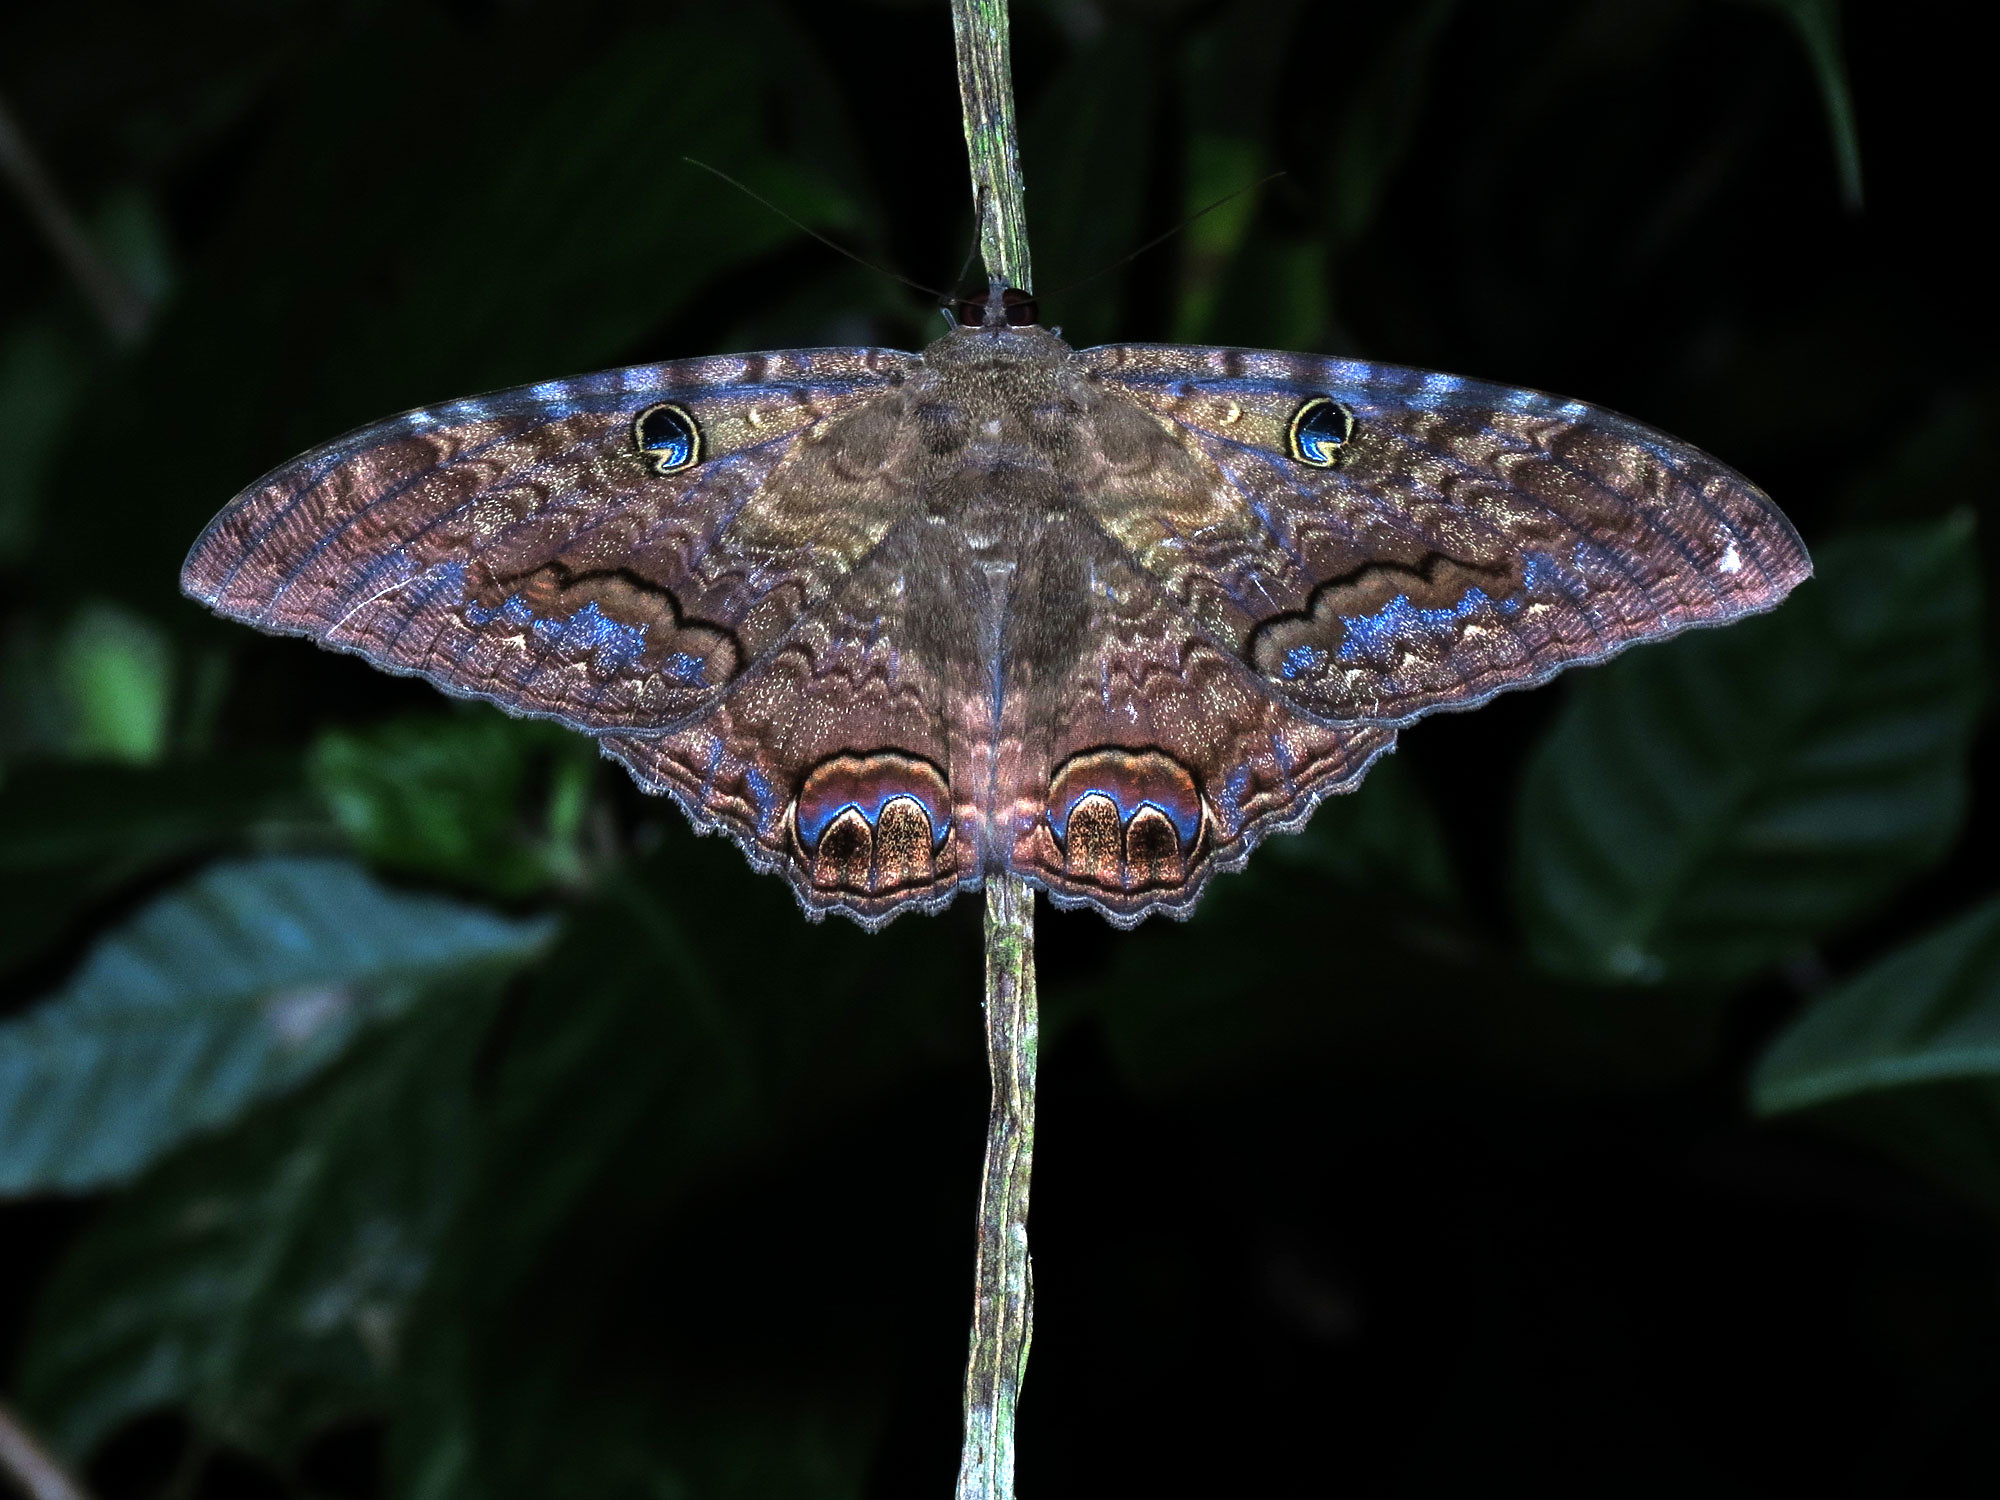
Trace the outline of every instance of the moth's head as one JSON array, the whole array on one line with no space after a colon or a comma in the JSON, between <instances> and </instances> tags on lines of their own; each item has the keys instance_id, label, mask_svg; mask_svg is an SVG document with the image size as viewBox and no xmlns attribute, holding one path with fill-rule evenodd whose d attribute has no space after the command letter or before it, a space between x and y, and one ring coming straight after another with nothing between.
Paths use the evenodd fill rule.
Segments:
<instances>
[{"instance_id":1,"label":"moth's head","mask_svg":"<svg viewBox=\"0 0 2000 1500\"><path fill-rule=\"evenodd\" d=\"M956 325L962 328L989 329L1038 325L1038 306L1032 295L1018 288L1007 286L997 281L986 291L957 299L952 310Z\"/></svg>"}]
</instances>

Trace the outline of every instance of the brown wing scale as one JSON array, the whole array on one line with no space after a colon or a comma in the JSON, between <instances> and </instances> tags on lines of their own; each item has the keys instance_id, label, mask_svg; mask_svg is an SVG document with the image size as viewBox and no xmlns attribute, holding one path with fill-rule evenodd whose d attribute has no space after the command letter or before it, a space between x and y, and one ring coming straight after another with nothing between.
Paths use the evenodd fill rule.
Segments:
<instances>
[{"instance_id":1,"label":"brown wing scale","mask_svg":"<svg viewBox=\"0 0 2000 1500\"><path fill-rule=\"evenodd\" d=\"M182 570L183 589L222 613L274 632L305 635L452 691L589 730L662 727L688 717L776 640L878 539L897 513L892 474L903 429L878 401L913 365L913 357L872 350L832 350L705 359L611 371L428 408L364 428L280 468L238 496L201 535ZM704 462L667 475L635 442L634 421L667 400L698 422Z\"/></svg>"},{"instance_id":2,"label":"brown wing scale","mask_svg":"<svg viewBox=\"0 0 2000 1500\"><path fill-rule=\"evenodd\" d=\"M1500 690L1534 685L1566 666L1599 660L1632 644L1771 608L1811 572L1808 556L1787 520L1756 486L1696 449L1606 410L1533 392L1398 367L1257 351L1110 345L1079 356L1107 388L1160 419L1191 460L1150 508L1121 491L1096 506L1108 532L1126 542L1202 627L1308 714L1335 722L1403 723L1432 709L1473 707ZM1300 415L1330 402L1352 417L1346 440L1319 465L1295 448Z\"/></svg>"}]
</instances>

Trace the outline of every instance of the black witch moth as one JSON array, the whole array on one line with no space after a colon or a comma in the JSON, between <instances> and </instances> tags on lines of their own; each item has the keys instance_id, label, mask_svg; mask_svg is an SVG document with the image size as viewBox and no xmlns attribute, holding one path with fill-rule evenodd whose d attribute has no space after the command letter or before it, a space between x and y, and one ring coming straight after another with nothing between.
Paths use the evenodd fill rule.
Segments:
<instances>
[{"instance_id":1,"label":"black witch moth","mask_svg":"<svg viewBox=\"0 0 2000 1500\"><path fill-rule=\"evenodd\" d=\"M223 615L362 655L378 666L589 733L648 790L672 795L699 829L727 832L759 869L781 872L811 916L837 910L873 928L903 910L936 908L1002 870L1126 927L1153 911L1185 914L1213 872L1238 867L1267 833L1299 827L1322 797L1352 789L1407 722L1438 709L1464 709L1641 642L1771 608L1811 571L1798 535L1763 493L1721 463L1657 431L1588 404L1422 370L1285 353L1161 345L1067 346L1019 292L994 290L921 354L862 348L797 350L637 366L428 407L362 429L278 468L230 502L191 549L182 587Z\"/></svg>"}]
</instances>

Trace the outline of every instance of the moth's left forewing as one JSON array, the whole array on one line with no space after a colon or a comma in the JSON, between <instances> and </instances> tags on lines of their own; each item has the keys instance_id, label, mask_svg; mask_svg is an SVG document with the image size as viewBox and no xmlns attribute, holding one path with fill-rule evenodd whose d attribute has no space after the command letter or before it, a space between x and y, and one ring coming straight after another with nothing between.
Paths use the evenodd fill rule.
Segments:
<instances>
[{"instance_id":1,"label":"moth's left forewing","mask_svg":"<svg viewBox=\"0 0 2000 1500\"><path fill-rule=\"evenodd\" d=\"M1784 515L1749 480L1689 445L1604 409L1535 392L1406 368L1278 353L1171 346L1105 346L1079 355L1104 390L1150 413L1208 476L1208 489L1175 536L1153 546L1148 563L1182 597L1232 598L1242 618L1225 623L1247 663L1301 710L1332 721L1398 723L1439 708L1463 708L1637 643L1771 608L1811 572L1807 553Z\"/></svg>"},{"instance_id":2,"label":"moth's left forewing","mask_svg":"<svg viewBox=\"0 0 2000 1500\"><path fill-rule=\"evenodd\" d=\"M182 570L183 590L223 614L276 633L299 634L446 689L590 731L660 728L694 714L806 608L888 523L866 413L915 361L891 350L793 350L629 367L445 403L372 424L283 465L232 500L197 540ZM853 442L819 439L854 425Z\"/></svg>"},{"instance_id":3,"label":"moth's left forewing","mask_svg":"<svg viewBox=\"0 0 2000 1500\"><path fill-rule=\"evenodd\" d=\"M911 588L922 524L903 524L719 697L698 723L667 735L605 735L600 744L648 791L672 795L699 829L728 834L759 869L782 873L810 917L837 911L873 928L907 910L935 910L982 876L981 820L966 793L986 790L989 747L983 720L970 734L952 713L953 687L930 654L914 648L913 610L925 594Z\"/></svg>"}]
</instances>

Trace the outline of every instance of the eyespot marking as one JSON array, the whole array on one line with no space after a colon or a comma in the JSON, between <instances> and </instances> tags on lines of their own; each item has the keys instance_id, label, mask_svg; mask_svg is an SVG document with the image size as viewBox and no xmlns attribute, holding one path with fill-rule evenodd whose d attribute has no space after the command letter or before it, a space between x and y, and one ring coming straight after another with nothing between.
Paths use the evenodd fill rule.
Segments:
<instances>
[{"instance_id":1,"label":"eyespot marking","mask_svg":"<svg viewBox=\"0 0 2000 1500\"><path fill-rule=\"evenodd\" d=\"M1183 883L1203 832L1205 808L1191 771L1161 751L1109 748L1080 754L1065 762L1052 780L1047 813L1048 826L1062 855L1064 872L1072 878L1117 891L1129 892Z\"/></svg>"},{"instance_id":2,"label":"eyespot marking","mask_svg":"<svg viewBox=\"0 0 2000 1500\"><path fill-rule=\"evenodd\" d=\"M793 836L817 889L872 896L933 882L949 859L946 847L951 828L949 788L942 773L926 761L894 751L863 755L843 754L822 762L805 777L793 806Z\"/></svg>"},{"instance_id":3,"label":"eyespot marking","mask_svg":"<svg viewBox=\"0 0 2000 1500\"><path fill-rule=\"evenodd\" d=\"M699 428L690 414L680 406L670 403L660 403L640 412L633 425L634 444L639 453L650 459L655 473L665 475L691 467L700 459L702 446Z\"/></svg>"},{"instance_id":4,"label":"eyespot marking","mask_svg":"<svg viewBox=\"0 0 2000 1500\"><path fill-rule=\"evenodd\" d=\"M1352 438L1355 424L1352 411L1329 397L1313 397L1301 405L1290 423L1287 440L1288 455L1296 461L1316 468L1332 468L1338 464Z\"/></svg>"}]
</instances>

